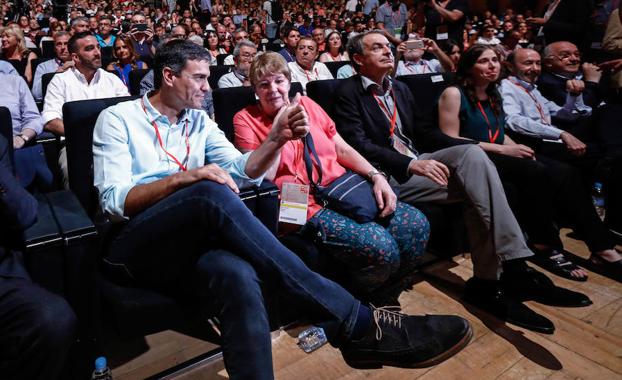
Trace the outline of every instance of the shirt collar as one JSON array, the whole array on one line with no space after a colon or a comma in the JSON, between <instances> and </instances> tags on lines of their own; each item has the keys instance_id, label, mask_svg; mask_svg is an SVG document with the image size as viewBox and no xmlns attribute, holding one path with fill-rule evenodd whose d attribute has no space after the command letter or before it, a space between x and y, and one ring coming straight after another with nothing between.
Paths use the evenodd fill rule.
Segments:
<instances>
[{"instance_id":1,"label":"shirt collar","mask_svg":"<svg viewBox=\"0 0 622 380\"><path fill-rule=\"evenodd\" d=\"M152 123L158 120L161 122L165 122L170 125L170 120L165 116L160 113L149 101L149 94L152 92L147 92L141 99L144 106L144 110L147 116L149 123ZM184 109L181 114L178 118L177 124L188 121L190 124L191 120L190 113L188 109Z\"/></svg>"},{"instance_id":2,"label":"shirt collar","mask_svg":"<svg viewBox=\"0 0 622 380\"><path fill-rule=\"evenodd\" d=\"M377 95L385 95L392 89L392 84L390 78L387 76L384 77L382 88L376 83L367 77L362 75L361 76L361 82L365 90L369 90L371 88L373 92Z\"/></svg>"},{"instance_id":3,"label":"shirt collar","mask_svg":"<svg viewBox=\"0 0 622 380\"><path fill-rule=\"evenodd\" d=\"M85 83L87 83L86 78L75 66L74 67L70 67L75 76L81 81ZM100 67L95 73L92 80L91 79L90 85L98 83L100 78L102 69Z\"/></svg>"},{"instance_id":4,"label":"shirt collar","mask_svg":"<svg viewBox=\"0 0 622 380\"><path fill-rule=\"evenodd\" d=\"M532 91L538 88L536 84L532 84L521 79L515 76L510 76L509 78L514 82L519 84L524 88L529 91Z\"/></svg>"}]
</instances>

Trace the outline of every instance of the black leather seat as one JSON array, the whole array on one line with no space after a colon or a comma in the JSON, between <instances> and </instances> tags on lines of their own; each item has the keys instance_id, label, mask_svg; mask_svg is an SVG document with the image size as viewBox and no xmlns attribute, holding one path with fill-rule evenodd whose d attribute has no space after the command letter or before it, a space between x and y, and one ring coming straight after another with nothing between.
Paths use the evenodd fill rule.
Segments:
<instances>
[{"instance_id":1,"label":"black leather seat","mask_svg":"<svg viewBox=\"0 0 622 380\"><path fill-rule=\"evenodd\" d=\"M401 81L407 85L413 94L415 102L423 114L427 114L434 111L441 93L449 86L453 83L454 77L453 73L431 73L427 74L408 75L396 77Z\"/></svg>"},{"instance_id":2,"label":"black leather seat","mask_svg":"<svg viewBox=\"0 0 622 380\"><path fill-rule=\"evenodd\" d=\"M135 96L140 95L140 82L144 77L151 69L136 69L129 72L129 90L131 95Z\"/></svg>"},{"instance_id":3,"label":"black leather seat","mask_svg":"<svg viewBox=\"0 0 622 380\"><path fill-rule=\"evenodd\" d=\"M314 100L317 103L332 117L334 104L334 95L337 88L340 84L342 80L334 79L330 79L326 80L320 80L312 81L307 84L307 96ZM334 63L340 63L339 61Z\"/></svg>"},{"instance_id":4,"label":"black leather seat","mask_svg":"<svg viewBox=\"0 0 622 380\"><path fill-rule=\"evenodd\" d=\"M0 133L6 138L9 143L8 146L12 168L14 168L13 145L12 143L13 139L12 120L10 112L8 108L0 105Z\"/></svg>"},{"instance_id":5,"label":"black leather seat","mask_svg":"<svg viewBox=\"0 0 622 380\"><path fill-rule=\"evenodd\" d=\"M220 66L225 65L224 60L231 54L225 53L221 54L218 54L216 58L217 62L217 65Z\"/></svg>"},{"instance_id":6,"label":"black leather seat","mask_svg":"<svg viewBox=\"0 0 622 380\"><path fill-rule=\"evenodd\" d=\"M41 77L42 83L42 92L43 100L45 103L45 98L47 90L47 88L52 79L55 74L56 76L56 72L51 72L53 73L49 73L43 74L42 79Z\"/></svg>"},{"instance_id":7,"label":"black leather seat","mask_svg":"<svg viewBox=\"0 0 622 380\"><path fill-rule=\"evenodd\" d=\"M213 89L218 89L218 82L221 77L226 74L232 71L234 65L211 65L210 68L210 75L208 79L209 86Z\"/></svg>"},{"instance_id":8,"label":"black leather seat","mask_svg":"<svg viewBox=\"0 0 622 380\"><path fill-rule=\"evenodd\" d=\"M55 57L54 45L54 41L52 40L46 40L41 42L42 50L42 57L46 59L51 59Z\"/></svg>"},{"instance_id":9,"label":"black leather seat","mask_svg":"<svg viewBox=\"0 0 622 380\"><path fill-rule=\"evenodd\" d=\"M350 64L350 61L338 61L334 62L324 62L324 63L327 67L333 76L333 78L337 78L337 73L340 68L346 65Z\"/></svg>"}]
</instances>

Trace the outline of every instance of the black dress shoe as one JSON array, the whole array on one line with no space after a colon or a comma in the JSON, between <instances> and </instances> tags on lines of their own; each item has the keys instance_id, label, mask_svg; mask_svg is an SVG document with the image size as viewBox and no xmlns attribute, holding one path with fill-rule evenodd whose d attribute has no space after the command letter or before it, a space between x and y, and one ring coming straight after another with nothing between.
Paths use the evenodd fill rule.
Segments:
<instances>
[{"instance_id":1,"label":"black dress shoe","mask_svg":"<svg viewBox=\"0 0 622 380\"><path fill-rule=\"evenodd\" d=\"M529 267L525 267L525 271L510 273L503 273L501 277L501 281L503 288L508 295L519 300L532 300L546 305L564 307L583 307L591 305L592 301L584 294L556 286L546 275Z\"/></svg>"},{"instance_id":2,"label":"black dress shoe","mask_svg":"<svg viewBox=\"0 0 622 380\"><path fill-rule=\"evenodd\" d=\"M537 332L548 334L553 334L555 327L553 323L545 317L533 311L519 301L510 297L506 296L499 281L488 281L475 278L472 278L467 281L465 289L465 299L470 303L479 308L488 312L498 318L509 323Z\"/></svg>"},{"instance_id":3,"label":"black dress shoe","mask_svg":"<svg viewBox=\"0 0 622 380\"><path fill-rule=\"evenodd\" d=\"M431 315L419 316L411 316L392 311L390 307L372 309L375 322L364 337L358 340L349 341L340 347L343 357L347 364L354 368L364 369L371 368L380 368L384 365L407 368L417 368L433 366L447 359L455 354L468 344L472 336L472 330L467 320L458 316Z\"/></svg>"}]
</instances>

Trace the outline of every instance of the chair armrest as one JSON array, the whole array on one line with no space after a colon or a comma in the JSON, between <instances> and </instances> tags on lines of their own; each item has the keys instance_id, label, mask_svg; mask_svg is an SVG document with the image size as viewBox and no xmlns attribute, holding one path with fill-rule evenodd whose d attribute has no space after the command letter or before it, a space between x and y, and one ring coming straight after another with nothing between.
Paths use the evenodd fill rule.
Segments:
<instances>
[{"instance_id":1,"label":"chair armrest","mask_svg":"<svg viewBox=\"0 0 622 380\"><path fill-rule=\"evenodd\" d=\"M240 198L253 213L272 233L276 235L278 224L279 202L278 200L279 190L272 182L265 180L260 186L242 189L239 194Z\"/></svg>"}]
</instances>

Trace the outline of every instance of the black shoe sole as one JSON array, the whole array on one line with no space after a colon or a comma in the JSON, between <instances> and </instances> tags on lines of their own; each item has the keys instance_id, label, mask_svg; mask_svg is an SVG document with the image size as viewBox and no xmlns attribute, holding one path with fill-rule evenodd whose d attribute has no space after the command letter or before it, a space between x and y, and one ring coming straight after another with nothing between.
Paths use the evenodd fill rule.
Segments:
<instances>
[{"instance_id":1,"label":"black shoe sole","mask_svg":"<svg viewBox=\"0 0 622 380\"><path fill-rule=\"evenodd\" d=\"M344 360L350 367L358 369L378 369L384 366L388 366L404 368L424 368L433 366L442 362L453 356L463 349L470 341L473 335L473 330L469 324L467 331L460 341L459 341L452 347L436 356L421 362L409 363L373 360L374 361L360 360L352 360L344 356Z\"/></svg>"}]
</instances>

